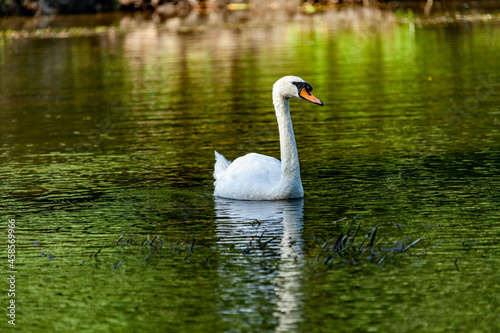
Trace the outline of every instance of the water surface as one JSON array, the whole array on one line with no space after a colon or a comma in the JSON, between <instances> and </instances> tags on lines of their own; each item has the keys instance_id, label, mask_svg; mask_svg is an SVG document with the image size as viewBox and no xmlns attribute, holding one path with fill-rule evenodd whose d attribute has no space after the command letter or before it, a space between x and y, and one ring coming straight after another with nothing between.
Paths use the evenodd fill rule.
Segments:
<instances>
[{"instance_id":1,"label":"water surface","mask_svg":"<svg viewBox=\"0 0 500 333\"><path fill-rule=\"evenodd\" d=\"M16 219L17 241L16 329L23 332L94 331L332 332L495 331L499 329L499 227L500 25L496 22L419 25L398 22L392 14L375 12L371 15L343 16L333 11L273 24L205 24L196 29L188 23L140 21L115 16L108 25L88 30L58 30L5 35L0 43L1 161L2 240L6 240L6 220ZM326 105L322 108L296 99L290 102L305 194L304 200L267 203L240 202L212 198L213 149L232 159L252 151L279 157L278 133L271 100L272 83L289 73L304 78ZM324 264L328 254L321 248L354 219L361 224L357 243L378 224L378 251L421 239L410 251L389 257L380 264L366 256L354 261L335 259Z\"/></svg>"}]
</instances>

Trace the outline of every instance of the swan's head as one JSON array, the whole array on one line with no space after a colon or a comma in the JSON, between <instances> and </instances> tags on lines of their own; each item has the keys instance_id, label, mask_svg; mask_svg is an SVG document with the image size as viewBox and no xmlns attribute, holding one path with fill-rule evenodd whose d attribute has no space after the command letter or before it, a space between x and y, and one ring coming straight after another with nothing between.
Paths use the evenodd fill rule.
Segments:
<instances>
[{"instance_id":1,"label":"swan's head","mask_svg":"<svg viewBox=\"0 0 500 333\"><path fill-rule=\"evenodd\" d=\"M310 93L313 89L309 84L302 79L298 77L294 76L285 76L274 83L273 88L273 95L277 95L288 99L291 98L300 98L319 105L323 106L323 102Z\"/></svg>"}]
</instances>

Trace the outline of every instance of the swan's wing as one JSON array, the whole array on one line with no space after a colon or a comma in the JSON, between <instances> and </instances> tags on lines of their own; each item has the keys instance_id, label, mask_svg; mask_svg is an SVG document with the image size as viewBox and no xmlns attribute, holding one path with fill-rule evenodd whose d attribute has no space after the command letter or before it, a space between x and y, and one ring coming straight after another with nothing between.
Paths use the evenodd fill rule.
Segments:
<instances>
[{"instance_id":1,"label":"swan's wing","mask_svg":"<svg viewBox=\"0 0 500 333\"><path fill-rule=\"evenodd\" d=\"M221 177L216 178L214 194L223 197L239 199L240 198L250 199L256 194L265 193L279 183L281 176L281 162L275 158L255 153L250 153L233 161L221 175Z\"/></svg>"},{"instance_id":2,"label":"swan's wing","mask_svg":"<svg viewBox=\"0 0 500 333\"><path fill-rule=\"evenodd\" d=\"M226 171L233 179L245 179L247 184L254 182L276 184L279 182L281 175L281 162L275 158L268 156L255 153L251 153L238 158L230 165Z\"/></svg>"}]
</instances>

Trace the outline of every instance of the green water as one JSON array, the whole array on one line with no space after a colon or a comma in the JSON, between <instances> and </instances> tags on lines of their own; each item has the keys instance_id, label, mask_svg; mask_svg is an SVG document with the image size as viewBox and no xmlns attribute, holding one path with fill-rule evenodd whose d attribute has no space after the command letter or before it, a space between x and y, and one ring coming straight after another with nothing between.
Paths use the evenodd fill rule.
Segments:
<instances>
[{"instance_id":1,"label":"green water","mask_svg":"<svg viewBox=\"0 0 500 333\"><path fill-rule=\"evenodd\" d=\"M0 41L0 110L1 243L7 245L7 220L16 220L16 330L22 332L451 332L499 332L500 282L499 165L500 155L500 25L496 22L419 25L393 22L390 15L377 21L357 20L353 23L328 13L270 24L217 25L171 29L167 22L141 21L134 26L130 17L114 17L107 25L87 30L30 30L24 35L5 33ZM305 193L304 200L277 202L238 202L212 198L213 149L232 159L252 151L279 157L278 133L271 98L272 83L288 74L300 76L313 86L315 95L326 104L323 108L298 100L290 101ZM336 239L344 226L354 219L361 224L356 246L378 224L376 257L326 261L330 253L322 248L327 240ZM396 242L410 243L420 240L410 251L380 258ZM2 277L8 277L7 249L2 245ZM5 282L1 298L4 309L10 303ZM12 328L4 314L1 328Z\"/></svg>"}]
</instances>

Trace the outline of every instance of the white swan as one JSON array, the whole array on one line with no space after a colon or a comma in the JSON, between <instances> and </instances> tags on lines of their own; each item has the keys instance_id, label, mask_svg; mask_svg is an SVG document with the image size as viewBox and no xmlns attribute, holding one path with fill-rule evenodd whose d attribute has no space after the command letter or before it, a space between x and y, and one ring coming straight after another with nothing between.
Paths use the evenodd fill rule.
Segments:
<instances>
[{"instance_id":1,"label":"white swan","mask_svg":"<svg viewBox=\"0 0 500 333\"><path fill-rule=\"evenodd\" d=\"M299 77L293 76L285 76L277 81L273 86L273 102L278 123L280 141L281 161L269 156L253 153L238 158L232 163L215 150L216 161L214 171L215 184L214 195L225 198L243 200L274 200L298 198L303 198L303 188L301 180L298 156L289 107L289 98L301 98L322 106L323 102L311 94L312 87Z\"/></svg>"}]
</instances>

